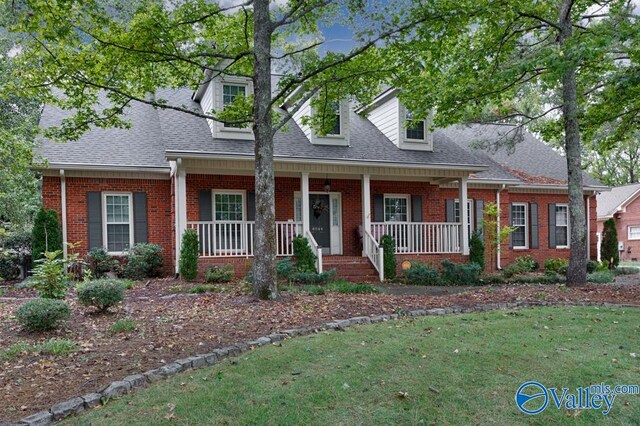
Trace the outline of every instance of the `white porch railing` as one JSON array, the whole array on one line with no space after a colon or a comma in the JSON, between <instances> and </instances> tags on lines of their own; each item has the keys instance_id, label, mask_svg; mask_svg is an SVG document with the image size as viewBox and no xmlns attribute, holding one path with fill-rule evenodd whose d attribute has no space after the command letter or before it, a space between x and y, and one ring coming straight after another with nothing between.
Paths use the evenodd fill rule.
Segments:
<instances>
[{"instance_id":1,"label":"white porch railing","mask_svg":"<svg viewBox=\"0 0 640 426\"><path fill-rule=\"evenodd\" d=\"M255 221L195 221L187 223L187 228L197 230L201 257L223 257L244 256L249 257L254 255L253 245L254 227ZM295 236L302 233L302 222L276 222L276 244L278 256L293 256L293 240Z\"/></svg>"},{"instance_id":2,"label":"white porch railing","mask_svg":"<svg viewBox=\"0 0 640 426\"><path fill-rule=\"evenodd\" d=\"M313 252L316 256L317 260L316 261L316 268L318 273L322 273L322 249L315 240L311 232L307 231L306 233L306 237Z\"/></svg>"},{"instance_id":3,"label":"white porch railing","mask_svg":"<svg viewBox=\"0 0 640 426\"><path fill-rule=\"evenodd\" d=\"M373 238L379 243L381 237L386 234L392 236L395 241L395 252L409 254L436 254L461 253L462 249L461 244L461 223L436 223L414 222L388 222L382 223L378 222L371 224L371 233Z\"/></svg>"},{"instance_id":4,"label":"white porch railing","mask_svg":"<svg viewBox=\"0 0 640 426\"><path fill-rule=\"evenodd\" d=\"M363 237L363 249L365 254L368 258L374 267L377 271L379 275L380 282L384 282L384 250L374 238L368 230L365 230Z\"/></svg>"}]
</instances>

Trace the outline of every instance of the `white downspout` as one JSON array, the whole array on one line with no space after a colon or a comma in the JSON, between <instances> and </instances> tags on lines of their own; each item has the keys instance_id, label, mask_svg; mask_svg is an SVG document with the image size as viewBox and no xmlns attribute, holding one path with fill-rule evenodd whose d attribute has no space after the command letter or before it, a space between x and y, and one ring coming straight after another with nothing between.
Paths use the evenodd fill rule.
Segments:
<instances>
[{"instance_id":1,"label":"white downspout","mask_svg":"<svg viewBox=\"0 0 640 426\"><path fill-rule=\"evenodd\" d=\"M500 197L500 193L507 187L504 183L501 188L497 190L496 195L496 202L498 210L497 223L497 237L500 238L501 222L501 214ZM501 243L500 240L497 246L496 257L496 266L498 270L501 270Z\"/></svg>"},{"instance_id":2,"label":"white downspout","mask_svg":"<svg viewBox=\"0 0 640 426\"><path fill-rule=\"evenodd\" d=\"M63 258L66 259L68 254L67 241L67 219L66 196L66 181L65 172L62 168L59 172L60 173L61 187L61 214L62 232L63 254Z\"/></svg>"},{"instance_id":3,"label":"white downspout","mask_svg":"<svg viewBox=\"0 0 640 426\"><path fill-rule=\"evenodd\" d=\"M590 199L596 195L596 194L595 190L591 195L587 197L586 204L587 213L586 216L587 223L586 224L587 236L586 240L587 244L587 261L591 260L590 253Z\"/></svg>"}]
</instances>

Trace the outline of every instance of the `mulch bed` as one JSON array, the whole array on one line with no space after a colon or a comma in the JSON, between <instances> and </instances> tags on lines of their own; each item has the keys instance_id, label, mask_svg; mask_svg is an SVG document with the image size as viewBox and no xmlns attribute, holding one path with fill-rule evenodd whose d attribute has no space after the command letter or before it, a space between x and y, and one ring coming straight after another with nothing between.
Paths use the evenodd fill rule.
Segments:
<instances>
[{"instance_id":1,"label":"mulch bed","mask_svg":"<svg viewBox=\"0 0 640 426\"><path fill-rule=\"evenodd\" d=\"M11 359L0 359L0 421L16 420L67 399L97 390L115 380L159 366L163 363L212 350L235 342L244 341L276 331L319 324L331 320L366 315L390 314L412 309L522 301L537 302L600 302L640 304L640 283L637 276L612 285L590 285L574 288L552 285L527 285L474 288L462 293L436 296L426 295L393 295L389 294L353 295L330 293L324 296L285 294L279 301L257 302L237 288L227 292L196 295L171 292L172 287L183 283L168 278L139 284L127 292L125 303L110 313L99 315L78 305L74 295L66 298L72 309L72 319L59 331L40 335L28 334L20 329L12 316L15 309L35 294L29 290L7 290L0 299L0 351L15 343L38 343L54 337L74 340L81 349L74 354L61 356L23 354ZM111 333L110 328L116 320L128 317L135 319L138 327L132 333Z\"/></svg>"}]
</instances>

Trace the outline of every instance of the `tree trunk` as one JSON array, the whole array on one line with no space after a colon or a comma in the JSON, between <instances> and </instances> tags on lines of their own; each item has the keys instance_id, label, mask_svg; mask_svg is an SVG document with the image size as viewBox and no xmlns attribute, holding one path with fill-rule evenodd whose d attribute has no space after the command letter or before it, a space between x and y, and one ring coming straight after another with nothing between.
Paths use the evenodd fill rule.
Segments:
<instances>
[{"instance_id":1,"label":"tree trunk","mask_svg":"<svg viewBox=\"0 0 640 426\"><path fill-rule=\"evenodd\" d=\"M253 296L263 300L277 297L277 285L275 269L276 256L275 229L275 203L273 155L273 130L271 108L271 43L272 25L269 12L269 0L255 0L253 4L254 14L254 70L253 78L254 86L254 119L253 130L255 137L255 210L253 284Z\"/></svg>"},{"instance_id":2,"label":"tree trunk","mask_svg":"<svg viewBox=\"0 0 640 426\"><path fill-rule=\"evenodd\" d=\"M587 260L586 233L586 227L581 160L581 142L578 118L578 107L576 73L576 65L567 66L562 78L563 117L565 134L565 150L567 163L568 177L569 207L570 235L570 243L571 247L569 265L567 276L567 286L573 286L586 284L586 264ZM571 8L574 0L564 0L560 7L559 19L560 35L558 39L562 49L572 34Z\"/></svg>"}]
</instances>

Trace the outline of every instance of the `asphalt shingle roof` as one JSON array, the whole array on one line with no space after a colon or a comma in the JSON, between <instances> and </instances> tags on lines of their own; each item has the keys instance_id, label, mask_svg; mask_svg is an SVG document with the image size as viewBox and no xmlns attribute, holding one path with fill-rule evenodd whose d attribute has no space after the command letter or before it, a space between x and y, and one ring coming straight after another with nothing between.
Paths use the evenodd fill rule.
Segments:
<instances>
[{"instance_id":1,"label":"asphalt shingle roof","mask_svg":"<svg viewBox=\"0 0 640 426\"><path fill-rule=\"evenodd\" d=\"M640 183L635 183L611 188L611 191L601 193L597 195L597 217L602 218L607 217L611 217L621 205L640 190Z\"/></svg>"}]
</instances>

